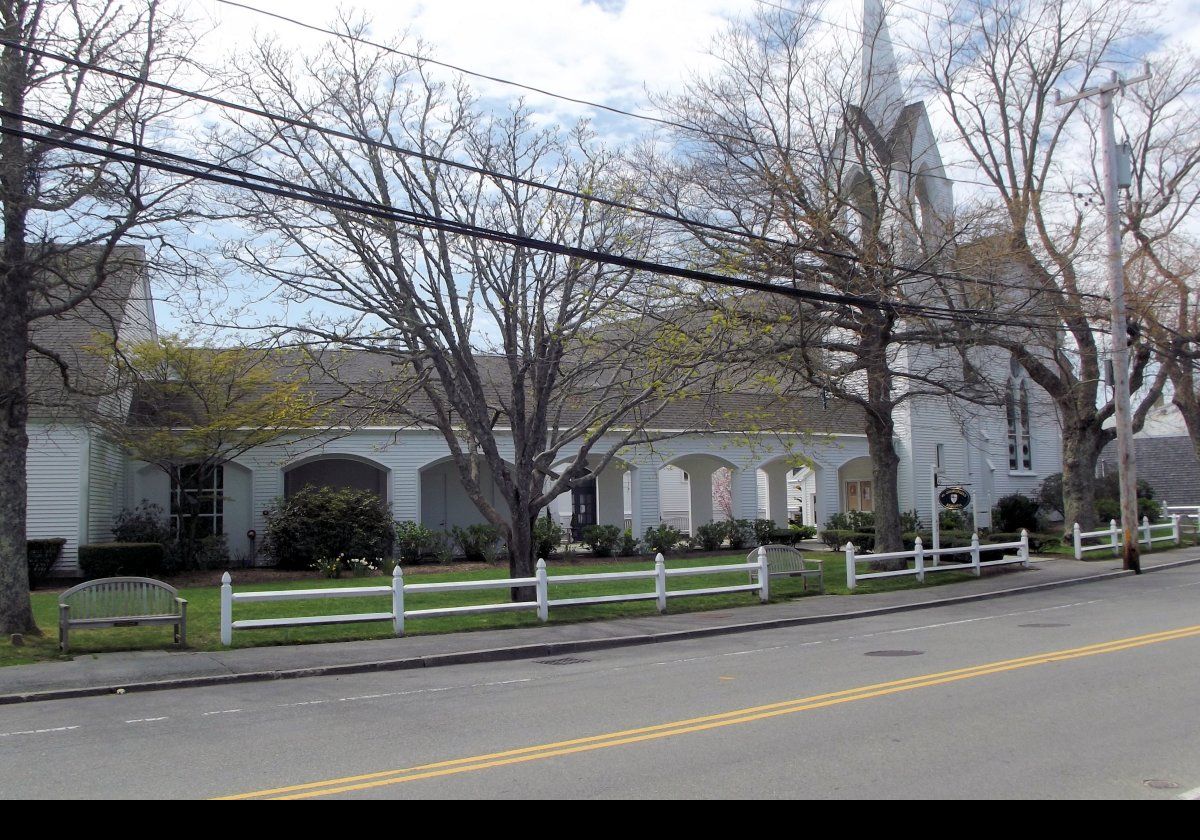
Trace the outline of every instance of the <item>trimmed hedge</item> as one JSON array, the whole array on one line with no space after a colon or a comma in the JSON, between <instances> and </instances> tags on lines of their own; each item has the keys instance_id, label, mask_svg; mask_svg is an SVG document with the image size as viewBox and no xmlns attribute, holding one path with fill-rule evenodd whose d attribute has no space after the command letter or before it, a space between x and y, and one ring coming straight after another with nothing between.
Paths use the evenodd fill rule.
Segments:
<instances>
[{"instance_id":1,"label":"trimmed hedge","mask_svg":"<svg viewBox=\"0 0 1200 840\"><path fill-rule=\"evenodd\" d=\"M81 545L79 549L79 564L87 579L120 576L131 576L154 577L161 574L164 566L164 547L158 543L113 543Z\"/></svg>"},{"instance_id":2,"label":"trimmed hedge","mask_svg":"<svg viewBox=\"0 0 1200 840\"><path fill-rule=\"evenodd\" d=\"M34 588L45 579L61 556L62 550L66 540L61 538L35 539L27 541L27 557L29 585Z\"/></svg>"}]
</instances>

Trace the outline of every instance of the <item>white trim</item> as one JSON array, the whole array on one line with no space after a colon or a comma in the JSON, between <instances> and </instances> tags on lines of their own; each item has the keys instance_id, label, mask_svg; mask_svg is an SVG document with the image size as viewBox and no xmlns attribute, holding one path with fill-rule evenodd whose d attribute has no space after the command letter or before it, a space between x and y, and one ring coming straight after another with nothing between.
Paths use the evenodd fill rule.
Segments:
<instances>
[{"instance_id":1,"label":"white trim","mask_svg":"<svg viewBox=\"0 0 1200 840\"><path fill-rule=\"evenodd\" d=\"M82 430L80 445L80 493L79 500L80 506L78 518L79 530L78 546L90 543L90 467L91 430L85 427Z\"/></svg>"}]
</instances>

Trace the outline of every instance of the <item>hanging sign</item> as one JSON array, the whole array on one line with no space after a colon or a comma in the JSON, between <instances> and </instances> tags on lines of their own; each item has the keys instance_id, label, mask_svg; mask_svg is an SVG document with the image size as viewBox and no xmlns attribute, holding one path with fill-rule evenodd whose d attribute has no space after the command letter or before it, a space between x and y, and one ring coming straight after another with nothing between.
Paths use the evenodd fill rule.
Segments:
<instances>
[{"instance_id":1,"label":"hanging sign","mask_svg":"<svg viewBox=\"0 0 1200 840\"><path fill-rule=\"evenodd\" d=\"M938 497L938 501L942 508L949 510L962 510L970 504L971 500L970 493L962 487L958 486L950 486L941 490Z\"/></svg>"}]
</instances>

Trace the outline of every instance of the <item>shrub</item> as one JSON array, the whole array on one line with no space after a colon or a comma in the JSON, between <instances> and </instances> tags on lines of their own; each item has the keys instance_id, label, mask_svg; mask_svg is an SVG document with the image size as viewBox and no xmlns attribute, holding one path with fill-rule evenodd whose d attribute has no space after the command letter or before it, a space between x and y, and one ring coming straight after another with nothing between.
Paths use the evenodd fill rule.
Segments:
<instances>
[{"instance_id":1,"label":"shrub","mask_svg":"<svg viewBox=\"0 0 1200 840\"><path fill-rule=\"evenodd\" d=\"M318 559L339 556L381 560L392 556L395 536L394 524L386 504L376 494L364 490L308 486L286 499L277 500L276 510L268 515L265 539L266 548L278 566L291 569L310 569Z\"/></svg>"},{"instance_id":2,"label":"shrub","mask_svg":"<svg viewBox=\"0 0 1200 840\"><path fill-rule=\"evenodd\" d=\"M168 520L161 506L144 500L132 509L125 508L117 515L112 532L116 541L123 543L159 543L167 546L174 542L174 536Z\"/></svg>"},{"instance_id":3,"label":"shrub","mask_svg":"<svg viewBox=\"0 0 1200 840\"><path fill-rule=\"evenodd\" d=\"M792 533L793 537L793 542L798 542L804 540L811 539L816 536L817 530L814 526L800 524L800 525L792 524L789 529Z\"/></svg>"},{"instance_id":4,"label":"shrub","mask_svg":"<svg viewBox=\"0 0 1200 840\"><path fill-rule=\"evenodd\" d=\"M919 532L922 528L922 523L917 510L910 510L901 513L900 517L901 525L902 532Z\"/></svg>"},{"instance_id":5,"label":"shrub","mask_svg":"<svg viewBox=\"0 0 1200 840\"><path fill-rule=\"evenodd\" d=\"M35 539L27 541L27 563L29 584L31 588L37 586L47 577L60 556L66 540L61 538Z\"/></svg>"},{"instance_id":6,"label":"shrub","mask_svg":"<svg viewBox=\"0 0 1200 840\"><path fill-rule=\"evenodd\" d=\"M88 579L119 576L133 576L154 577L161 574L164 561L164 549L160 543L113 543L81 545L79 549L79 565Z\"/></svg>"},{"instance_id":7,"label":"shrub","mask_svg":"<svg viewBox=\"0 0 1200 840\"><path fill-rule=\"evenodd\" d=\"M489 524L477 524L462 528L454 525L451 532L453 539L468 562L477 562L491 564L496 562L499 552L499 532L495 527Z\"/></svg>"},{"instance_id":8,"label":"shrub","mask_svg":"<svg viewBox=\"0 0 1200 840\"><path fill-rule=\"evenodd\" d=\"M539 517L534 524L533 533L533 541L537 551L536 556L541 559L548 559L557 553L566 530L551 518Z\"/></svg>"},{"instance_id":9,"label":"shrub","mask_svg":"<svg viewBox=\"0 0 1200 840\"><path fill-rule=\"evenodd\" d=\"M622 530L615 525L590 525L583 530L582 536L585 543L596 557L609 557L614 553L622 539Z\"/></svg>"},{"instance_id":10,"label":"shrub","mask_svg":"<svg viewBox=\"0 0 1200 840\"><path fill-rule=\"evenodd\" d=\"M427 553L435 539L435 533L423 525L412 521L397 522L395 527L396 537L396 547L401 561L405 563L416 563Z\"/></svg>"},{"instance_id":11,"label":"shrub","mask_svg":"<svg viewBox=\"0 0 1200 840\"><path fill-rule=\"evenodd\" d=\"M847 542L853 543L859 553L870 551L874 549L875 541L875 536L873 532L864 532L848 530L826 529L821 534L822 541L832 550L840 550L844 548Z\"/></svg>"},{"instance_id":12,"label":"shrub","mask_svg":"<svg viewBox=\"0 0 1200 840\"><path fill-rule=\"evenodd\" d=\"M621 557L637 556L640 552L640 545L639 541L633 534L632 529L625 529L621 535L616 547L617 554Z\"/></svg>"},{"instance_id":13,"label":"shrub","mask_svg":"<svg viewBox=\"0 0 1200 840\"><path fill-rule=\"evenodd\" d=\"M725 523L727 536L730 549L735 550L744 549L755 540L756 534L753 522L747 519L734 519Z\"/></svg>"},{"instance_id":14,"label":"shrub","mask_svg":"<svg viewBox=\"0 0 1200 840\"><path fill-rule=\"evenodd\" d=\"M825 527L832 530L869 531L875 527L874 512L856 511L838 512L831 516Z\"/></svg>"},{"instance_id":15,"label":"shrub","mask_svg":"<svg viewBox=\"0 0 1200 840\"><path fill-rule=\"evenodd\" d=\"M1018 532L1022 529L1032 531L1037 529L1037 514L1039 506L1037 501L1019 493L1015 493L1000 498L993 509L992 518L994 527L1003 532Z\"/></svg>"},{"instance_id":16,"label":"shrub","mask_svg":"<svg viewBox=\"0 0 1200 840\"><path fill-rule=\"evenodd\" d=\"M671 552L684 538L682 533L671 525L661 524L660 526L647 528L644 539L647 548L652 552L666 554Z\"/></svg>"},{"instance_id":17,"label":"shrub","mask_svg":"<svg viewBox=\"0 0 1200 840\"><path fill-rule=\"evenodd\" d=\"M727 527L725 522L713 522L698 526L696 536L700 549L707 551L714 551L720 548L726 538Z\"/></svg>"},{"instance_id":18,"label":"shrub","mask_svg":"<svg viewBox=\"0 0 1200 840\"><path fill-rule=\"evenodd\" d=\"M755 543L760 546L770 544L772 532L775 530L775 523L770 519L764 519L760 518L753 521L753 526Z\"/></svg>"},{"instance_id":19,"label":"shrub","mask_svg":"<svg viewBox=\"0 0 1200 840\"><path fill-rule=\"evenodd\" d=\"M954 531L964 529L968 527L966 517L961 511L949 510L941 510L939 513L939 528L943 531Z\"/></svg>"}]
</instances>

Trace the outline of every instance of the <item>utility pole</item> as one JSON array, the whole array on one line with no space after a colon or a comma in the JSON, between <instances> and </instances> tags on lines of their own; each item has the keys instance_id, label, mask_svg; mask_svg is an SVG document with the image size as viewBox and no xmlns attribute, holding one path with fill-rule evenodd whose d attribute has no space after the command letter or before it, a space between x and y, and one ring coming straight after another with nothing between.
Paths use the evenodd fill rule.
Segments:
<instances>
[{"instance_id":1,"label":"utility pole","mask_svg":"<svg viewBox=\"0 0 1200 840\"><path fill-rule=\"evenodd\" d=\"M1115 94L1129 85L1149 79L1150 74L1148 65L1142 75L1129 79L1122 79L1114 72L1109 81L1084 90L1066 99L1055 97L1059 106L1098 96L1101 115L1101 142L1103 158L1103 186L1111 314L1111 328L1116 437L1117 444L1124 568L1141 574L1137 533L1138 528L1135 461L1129 383L1129 338L1127 330L1126 300L1123 267L1118 190L1119 159L1115 138L1113 101Z\"/></svg>"}]
</instances>

